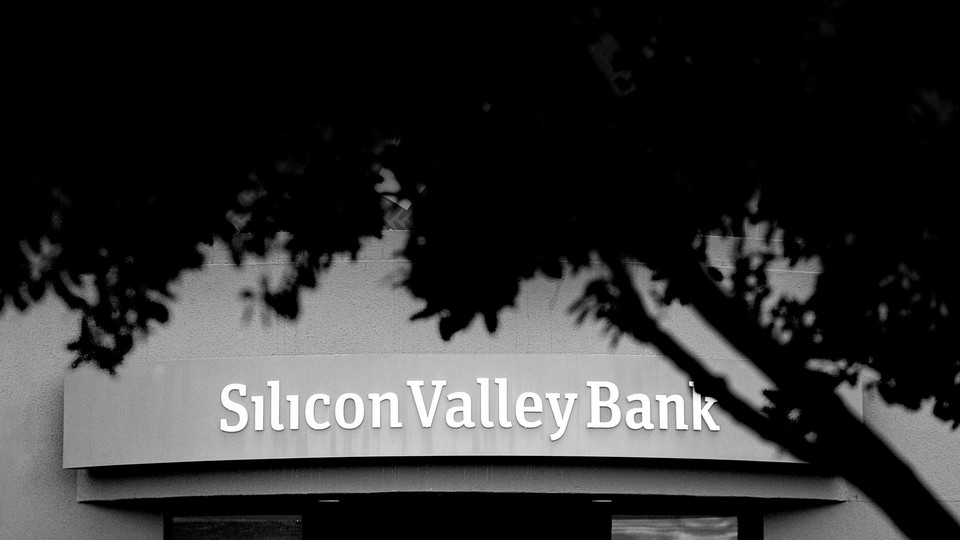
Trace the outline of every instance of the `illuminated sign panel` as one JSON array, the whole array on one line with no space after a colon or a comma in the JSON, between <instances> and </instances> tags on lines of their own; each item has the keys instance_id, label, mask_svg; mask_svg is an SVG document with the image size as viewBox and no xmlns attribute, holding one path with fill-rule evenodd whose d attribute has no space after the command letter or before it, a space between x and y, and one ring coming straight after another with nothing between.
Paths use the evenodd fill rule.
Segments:
<instances>
[{"instance_id":1,"label":"illuminated sign panel","mask_svg":"<svg viewBox=\"0 0 960 540\"><path fill-rule=\"evenodd\" d=\"M458 455L639 457L793 461L742 428L665 361L657 358L616 355L334 355L160 362L123 366L114 377L88 368L68 372L65 383L64 464L65 468L150 463L374 456L439 456Z\"/></svg>"}]
</instances>

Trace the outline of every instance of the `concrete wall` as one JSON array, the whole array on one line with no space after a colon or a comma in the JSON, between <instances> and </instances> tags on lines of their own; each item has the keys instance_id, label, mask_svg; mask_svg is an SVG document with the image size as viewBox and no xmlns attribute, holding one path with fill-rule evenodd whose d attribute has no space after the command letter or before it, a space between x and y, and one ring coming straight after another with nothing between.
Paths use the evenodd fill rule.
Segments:
<instances>
[{"instance_id":1,"label":"concrete wall","mask_svg":"<svg viewBox=\"0 0 960 540\"><path fill-rule=\"evenodd\" d=\"M407 319L421 305L393 286L402 274L403 262L394 257L404 238L404 233L388 232L384 241L372 244L355 263L338 263L322 280L320 290L303 298L302 316L296 324L275 320L263 325L258 314L247 324L238 294L243 284L254 285L262 274L278 276L276 261L253 262L240 271L230 265L224 252L214 249L203 272L187 275L179 286L170 324L157 330L139 344L129 362L143 362L275 355L377 353L532 353L627 354L640 356L643 361L661 361L649 347L624 340L615 348L592 322L577 327L565 310L581 291L586 275L558 281L540 280L524 285L517 309L505 312L498 335L489 337L479 322L467 332L446 343L440 339L433 322L410 323ZM71 359L64 347L77 332L77 319L56 300L46 300L23 316L8 309L0 317L0 538L163 538L161 514L77 503L77 471L62 470L62 376ZM944 426L928 421L908 423L901 412L890 411L871 397L864 405L865 418L884 432L912 460L940 497L960 511L960 438ZM851 491L849 503L767 515L767 538L896 538L869 502ZM681 311L664 312L665 322L683 334L694 349L712 358L726 358L732 353ZM811 274L785 271L780 277L791 287L802 288L810 283Z\"/></svg>"},{"instance_id":2,"label":"concrete wall","mask_svg":"<svg viewBox=\"0 0 960 540\"><path fill-rule=\"evenodd\" d=\"M77 329L77 319L56 302L47 301L22 316L7 310L0 319L0 539L133 538L162 539L162 515L77 504L76 499L77 471L62 469L62 430L63 374L70 361L64 345Z\"/></svg>"}]
</instances>

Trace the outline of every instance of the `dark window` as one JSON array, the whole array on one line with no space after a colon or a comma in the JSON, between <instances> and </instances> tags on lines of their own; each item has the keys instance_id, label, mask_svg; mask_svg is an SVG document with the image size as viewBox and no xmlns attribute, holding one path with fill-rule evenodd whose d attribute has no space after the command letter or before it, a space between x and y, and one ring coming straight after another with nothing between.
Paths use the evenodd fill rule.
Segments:
<instances>
[{"instance_id":1,"label":"dark window","mask_svg":"<svg viewBox=\"0 0 960 540\"><path fill-rule=\"evenodd\" d=\"M251 538L271 540L300 540L304 536L301 515L231 515L229 516L175 516L170 519L167 538L171 540L221 540L241 538Z\"/></svg>"}]
</instances>

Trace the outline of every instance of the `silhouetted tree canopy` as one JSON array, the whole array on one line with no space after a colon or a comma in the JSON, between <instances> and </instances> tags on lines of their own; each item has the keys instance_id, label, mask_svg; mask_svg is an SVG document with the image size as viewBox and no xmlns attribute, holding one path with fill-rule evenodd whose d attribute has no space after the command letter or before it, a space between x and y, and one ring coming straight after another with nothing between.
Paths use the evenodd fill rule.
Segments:
<instances>
[{"instance_id":1,"label":"silhouetted tree canopy","mask_svg":"<svg viewBox=\"0 0 960 540\"><path fill-rule=\"evenodd\" d=\"M871 483L869 467L887 466L869 435L837 418L836 386L868 375L886 401L915 409L930 401L936 417L960 425L960 358L950 340L960 333L955 182L958 178L958 36L953 18L934 2L748 2L731 4L586 2L541 8L453 2L420 8L375 6L274 16L214 17L133 14L118 24L95 15L21 15L6 78L7 153L0 220L0 303L24 310L50 292L81 313L78 337L68 346L81 361L114 370L142 335L176 309L169 285L185 271L201 267L203 245L224 242L236 261L281 249L290 259L283 283L244 293L284 317L297 317L300 290L322 285L322 273L338 253L356 254L364 239L379 236L397 214L396 200L409 201L406 290L426 303L413 317L436 320L445 340L479 319L494 332L501 309L514 304L521 281L540 275L559 277L593 264L609 271L587 287L573 314L607 321L612 332L655 344L741 421L804 459L837 470L874 498L909 535L922 515L928 526L958 527L943 509L935 518L915 509L938 504L930 495L889 502ZM660 328L649 310L649 302L687 302L776 384L766 410L752 410ZM768 282L769 266L814 261L820 269L812 296L775 299ZM734 241L734 269L710 269L705 250L710 236L743 237L745 226L767 231L762 247ZM655 273L654 289L641 292L624 265L640 262ZM892 471L886 481L909 483Z\"/></svg>"}]
</instances>

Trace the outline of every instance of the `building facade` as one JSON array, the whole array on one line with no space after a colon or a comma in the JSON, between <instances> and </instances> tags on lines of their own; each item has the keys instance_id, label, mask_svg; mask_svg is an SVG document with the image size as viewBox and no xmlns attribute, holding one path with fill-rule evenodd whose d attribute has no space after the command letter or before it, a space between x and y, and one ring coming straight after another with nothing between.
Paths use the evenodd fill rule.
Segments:
<instances>
[{"instance_id":1,"label":"building facade","mask_svg":"<svg viewBox=\"0 0 960 540\"><path fill-rule=\"evenodd\" d=\"M499 332L491 337L479 324L443 343L433 323L407 321L420 304L394 285L405 265L395 254L406 236L389 230L382 241L368 245L356 262L340 261L322 278L319 292L305 297L298 322L263 321L237 298L241 287L281 271L280 261L256 261L237 269L222 250L212 249L203 270L183 278L169 324L151 333L113 377L86 365L73 371L65 345L77 331L76 316L50 298L21 315L7 310L0 320L0 538L362 538L408 533L418 537L589 538L898 538L898 533L870 501L840 479L824 475L743 429L652 348L623 339L614 347L597 325L576 325L566 309L580 292L589 275L524 283L516 310L505 311ZM863 388L848 388L845 399L909 461L944 504L960 516L960 438L929 414L892 408ZM663 312L663 322L717 370L729 374L737 390L758 400L765 383L690 314L678 308ZM783 269L776 274L782 288L809 289L813 273Z\"/></svg>"}]
</instances>

